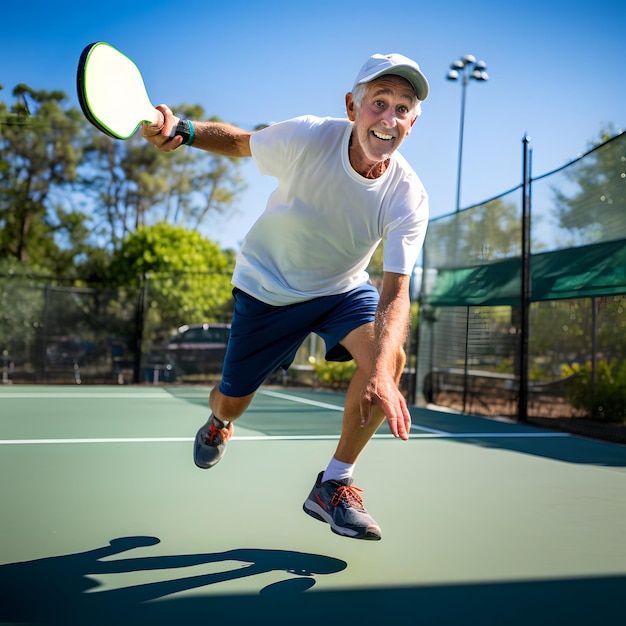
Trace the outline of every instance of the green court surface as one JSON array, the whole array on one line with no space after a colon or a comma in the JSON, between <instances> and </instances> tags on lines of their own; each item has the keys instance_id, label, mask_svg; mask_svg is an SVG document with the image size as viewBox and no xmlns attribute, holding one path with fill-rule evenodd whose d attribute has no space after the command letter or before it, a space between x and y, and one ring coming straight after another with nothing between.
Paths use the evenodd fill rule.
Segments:
<instances>
[{"instance_id":1,"label":"green court surface","mask_svg":"<svg viewBox=\"0 0 626 626\"><path fill-rule=\"evenodd\" d=\"M511 423L412 407L413 427L409 441L393 440L384 425L360 458L354 477L368 509L382 527L383 541L369 542L342 538L301 510L316 476L332 456L340 430L342 394L268 387L259 392L247 413L238 421L226 456L216 468L202 472L192 462L192 443L196 430L206 420L208 387L42 387L10 385L0 387L0 624L349 624L614 624L626 622L626 447Z\"/></svg>"}]
</instances>

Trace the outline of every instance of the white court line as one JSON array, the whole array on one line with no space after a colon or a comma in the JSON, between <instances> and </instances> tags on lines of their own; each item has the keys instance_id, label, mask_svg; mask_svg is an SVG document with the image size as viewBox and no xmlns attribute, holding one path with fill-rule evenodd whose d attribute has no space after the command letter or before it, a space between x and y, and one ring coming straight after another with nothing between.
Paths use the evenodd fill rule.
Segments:
<instances>
[{"instance_id":1,"label":"white court line","mask_svg":"<svg viewBox=\"0 0 626 626\"><path fill-rule=\"evenodd\" d=\"M278 398L300 403L343 412L343 406L308 399L283 393L266 390L261 390L257 393L264 395Z\"/></svg>"},{"instance_id":2,"label":"white court line","mask_svg":"<svg viewBox=\"0 0 626 626\"><path fill-rule=\"evenodd\" d=\"M172 437L158 438L78 438L56 439L39 439L7 440L0 440L0 445L17 445L46 444L98 444L121 443L154 443L189 442L194 440L194 438L188 437Z\"/></svg>"},{"instance_id":3,"label":"white court line","mask_svg":"<svg viewBox=\"0 0 626 626\"><path fill-rule=\"evenodd\" d=\"M498 433L452 433L422 426L412 425L411 430L421 430L425 434L411 434L411 438L437 439L524 438L552 438L569 437L569 433L555 432ZM0 445L34 444L119 443L158 443L189 442L194 440L190 437L167 437L163 438L89 438L0 440ZM163 397L176 398L164 390L159 390L160 394L150 393L109 394L103 393L47 393L41 394L35 393L0 394L0 397L51 398L70 398L83 397L112 398L147 397L154 398L157 394ZM231 439L241 441L276 441L299 440L304 441L327 440L338 440L340 435L282 435L235 436ZM269 390L260 390L259 394L336 411L343 411L343 406L327 403ZM392 434L378 434L373 436L374 439L394 439Z\"/></svg>"},{"instance_id":4,"label":"white court line","mask_svg":"<svg viewBox=\"0 0 626 626\"><path fill-rule=\"evenodd\" d=\"M152 438L78 438L56 439L20 439L0 440L0 445L28 445L51 444L61 445L66 444L108 444L131 443L169 443L190 442L195 441L193 437L156 437ZM417 434L411 435L410 439L472 439L499 438L503 439L512 438L518 439L555 438L569 437L569 433L559 433L548 432L542 433L447 433L443 435L431 434ZM233 441L255 442L262 441L310 441L339 440L339 435L255 435L251 436L232 436ZM378 434L373 436L373 439L394 439L392 434Z\"/></svg>"},{"instance_id":5,"label":"white court line","mask_svg":"<svg viewBox=\"0 0 626 626\"><path fill-rule=\"evenodd\" d=\"M278 398L311 405L338 411L343 411L343 406L325 403L314 400L307 399L278 392L263 390L258 393ZM450 433L443 431L422 426L412 425L410 429L417 430L433 434L444 436Z\"/></svg>"},{"instance_id":6,"label":"white court line","mask_svg":"<svg viewBox=\"0 0 626 626\"><path fill-rule=\"evenodd\" d=\"M161 398L176 398L161 388L152 392L109 393L95 392L62 392L28 393L24 392L10 393L0 393L0 399L9 399L13 398L28 399L103 399L152 398L158 397Z\"/></svg>"},{"instance_id":7,"label":"white court line","mask_svg":"<svg viewBox=\"0 0 626 626\"><path fill-rule=\"evenodd\" d=\"M99 444L122 443L157 443L190 442L194 441L194 437L164 437L158 438L78 438L56 439L44 439L0 440L0 445L21 445L44 444ZM254 435L252 436L233 436L230 441L279 441L298 440L303 441L326 440L338 440L340 435ZM377 439L384 439L393 438L392 435L381 434L373 436Z\"/></svg>"},{"instance_id":8,"label":"white court line","mask_svg":"<svg viewBox=\"0 0 626 626\"><path fill-rule=\"evenodd\" d=\"M569 433L555 432L509 433L452 433L419 425L411 424L411 430L418 430L429 434L417 435L413 435L413 437L428 438L539 438L568 437ZM311 405L338 411L343 411L343 406L325 403L283 393L265 390L263 390L258 393L278 398ZM393 435L375 435L376 438L393 438Z\"/></svg>"},{"instance_id":9,"label":"white court line","mask_svg":"<svg viewBox=\"0 0 626 626\"><path fill-rule=\"evenodd\" d=\"M413 437L430 438L539 438L568 437L569 433L555 432L503 433L453 433L423 426L412 424L410 430L418 430L429 434L419 435L413 435ZM331 404L303 398L283 393L266 390L262 390L258 393L278 398L311 405L338 411L343 411L343 406ZM375 435L375 437L386 438L393 438L393 435Z\"/></svg>"}]
</instances>

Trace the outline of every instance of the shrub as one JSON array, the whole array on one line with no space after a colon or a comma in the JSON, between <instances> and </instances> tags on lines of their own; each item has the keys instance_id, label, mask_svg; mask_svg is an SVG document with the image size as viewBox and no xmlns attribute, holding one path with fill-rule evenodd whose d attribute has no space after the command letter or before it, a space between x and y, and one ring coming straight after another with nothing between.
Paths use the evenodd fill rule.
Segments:
<instances>
[{"instance_id":1,"label":"shrub","mask_svg":"<svg viewBox=\"0 0 626 626\"><path fill-rule=\"evenodd\" d=\"M323 386L336 387L346 386L350 381L356 369L356 363L352 360L344 362L329 362L324 360L320 361L310 356L309 361L315 370L319 384Z\"/></svg>"},{"instance_id":2,"label":"shrub","mask_svg":"<svg viewBox=\"0 0 626 626\"><path fill-rule=\"evenodd\" d=\"M586 410L591 418L606 421L622 421L626 416L626 362L617 361L610 363L606 361L598 361L596 369L596 380L594 384L591 364L574 364L570 366L563 366L563 375L570 378L565 385L565 396L573 407Z\"/></svg>"}]
</instances>

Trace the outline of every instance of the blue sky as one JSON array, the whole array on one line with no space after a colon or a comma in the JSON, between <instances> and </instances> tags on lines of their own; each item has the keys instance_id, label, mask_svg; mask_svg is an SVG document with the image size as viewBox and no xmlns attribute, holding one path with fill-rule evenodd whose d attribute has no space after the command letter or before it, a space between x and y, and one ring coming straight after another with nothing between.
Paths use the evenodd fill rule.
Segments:
<instances>
[{"instance_id":1,"label":"blue sky","mask_svg":"<svg viewBox=\"0 0 626 626\"><path fill-rule=\"evenodd\" d=\"M344 116L344 92L349 91L359 67L373 52L400 52L417 60L429 80L432 92L412 133L400 150L422 178L430 197L432 217L450 213L455 209L461 86L445 79L450 64L460 56L469 53L486 62L490 81L468 85L465 122L461 206L477 203L518 185L521 177L522 136L528 132L533 150L533 174L537 176L561 165L587 150L603 129L611 124L615 130L626 127L626 85L623 74L626 4L608 0L527 0L523 2L492 0L423 2L412 0L399 3L364 0L353 3L320 0L316 2L192 0L184 3L109 0L100 6L74 2L35 2L24 5L12 3L3 8L3 30L0 40L0 98L12 103L10 92L17 83L25 83L35 89L61 89L77 107L75 88L76 65L82 48L95 41L108 41L133 58L140 67L153 102L202 104L206 112L246 128L303 114ZM235 248L262 209L275 181L260 176L251 161L242 170L249 186L227 218L213 218L203 233L226 247Z\"/></svg>"}]
</instances>

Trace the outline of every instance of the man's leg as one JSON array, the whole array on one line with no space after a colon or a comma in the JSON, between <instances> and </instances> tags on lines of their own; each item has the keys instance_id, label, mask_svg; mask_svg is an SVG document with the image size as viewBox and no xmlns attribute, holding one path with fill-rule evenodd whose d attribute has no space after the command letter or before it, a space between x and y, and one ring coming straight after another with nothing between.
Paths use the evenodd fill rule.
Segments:
<instances>
[{"instance_id":1,"label":"man's leg","mask_svg":"<svg viewBox=\"0 0 626 626\"><path fill-rule=\"evenodd\" d=\"M194 444L194 462L201 468L213 467L223 456L226 444L233 431L232 421L240 417L249 406L258 388L272 372L281 367L286 369L292 362L299 348L312 330L312 323L326 312L319 304L319 300L284 306L273 306L260 301L240 290L234 290L235 302L228 345L224 360L220 385L212 389L209 399L209 406L212 413L207 423L198 431Z\"/></svg>"},{"instance_id":2,"label":"man's leg","mask_svg":"<svg viewBox=\"0 0 626 626\"><path fill-rule=\"evenodd\" d=\"M344 408L341 437L334 456L340 462L354 464L369 441L384 421L385 417L379 407L372 407L372 417L369 424L365 427L361 427L361 414L360 405L362 393L368 381L375 357L373 350L374 342L374 324L370 323L356 329L346 336L341 343L346 347L353 357L357 365L357 369L348 387ZM406 359L403 349L397 356L395 376L396 384L399 384L404 367Z\"/></svg>"},{"instance_id":3,"label":"man's leg","mask_svg":"<svg viewBox=\"0 0 626 626\"><path fill-rule=\"evenodd\" d=\"M348 389L345 402L341 436L334 456L325 472L321 472L303 507L306 512L313 517L329 524L334 533L359 539L376 540L381 539L380 527L363 506L360 490L352 486L352 473L353 467L360 454L385 418L379 407L373 407L371 419L367 426L361 427L360 401L362 393L368 381L374 360L374 330L371 322L350 332L341 342L351 353L357 365L357 369ZM402 349L397 358L395 378L398 384L406 361Z\"/></svg>"},{"instance_id":4,"label":"man's leg","mask_svg":"<svg viewBox=\"0 0 626 626\"><path fill-rule=\"evenodd\" d=\"M232 397L224 395L217 385L210 391L209 402L209 406L214 416L223 421L232 421L240 417L246 411L252 400L255 394L254 393L241 397Z\"/></svg>"},{"instance_id":5,"label":"man's leg","mask_svg":"<svg viewBox=\"0 0 626 626\"><path fill-rule=\"evenodd\" d=\"M212 412L207 422L198 430L194 442L194 462L200 469L208 469L217 464L224 454L228 440L233 435L233 427L232 422L243 414L254 397L254 393L241 397L225 396L216 385L212 390L209 397L209 406Z\"/></svg>"}]
</instances>

